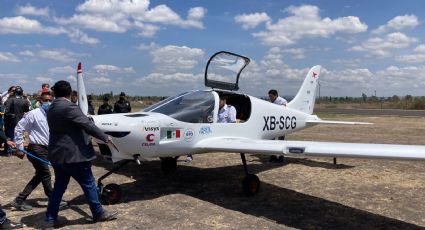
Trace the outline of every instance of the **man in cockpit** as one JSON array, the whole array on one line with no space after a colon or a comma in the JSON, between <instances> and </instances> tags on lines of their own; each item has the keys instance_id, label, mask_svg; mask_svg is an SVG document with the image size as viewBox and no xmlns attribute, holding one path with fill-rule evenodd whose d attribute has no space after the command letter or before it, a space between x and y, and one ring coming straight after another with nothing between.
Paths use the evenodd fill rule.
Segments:
<instances>
[{"instance_id":1,"label":"man in cockpit","mask_svg":"<svg viewBox=\"0 0 425 230\"><path fill-rule=\"evenodd\" d=\"M235 123L236 121L236 115L237 113L235 107L231 105L227 105L227 97L223 95L220 95L219 109L218 116L218 123Z\"/></svg>"}]
</instances>

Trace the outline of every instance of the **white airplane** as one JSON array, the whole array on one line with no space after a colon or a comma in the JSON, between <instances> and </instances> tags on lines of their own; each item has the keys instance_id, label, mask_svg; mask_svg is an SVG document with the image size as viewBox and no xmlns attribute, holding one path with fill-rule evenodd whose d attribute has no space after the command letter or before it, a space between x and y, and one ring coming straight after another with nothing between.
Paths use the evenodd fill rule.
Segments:
<instances>
[{"instance_id":1,"label":"white airplane","mask_svg":"<svg viewBox=\"0 0 425 230\"><path fill-rule=\"evenodd\" d=\"M103 187L101 181L112 173L131 161L135 160L140 164L140 159L148 159L160 158L163 171L169 173L176 170L177 157L192 154L219 152L240 153L246 176L242 182L243 191L246 195L251 196L257 193L260 187L260 182L257 176L253 174L249 174L244 154L259 153L271 155L290 155L306 157L349 157L372 158L413 159L425 159L425 146L323 142L305 141L273 140L277 137L292 133L316 124L344 124L353 125L370 123L321 120L318 116L312 114L314 106L317 85L321 70L321 66L315 66L310 69L299 91L293 100L288 103L286 107L277 105L261 99L237 92L240 74L250 61L249 58L229 52L222 51L213 55L208 61L205 72L205 85L212 89L190 91L170 97L139 112L122 114L114 114L91 116L96 125L107 134L113 137L113 145L107 145L101 141L96 140L99 146L101 154L109 158L114 162L122 160L127 160L100 178L98 183L104 199L109 203L116 203L120 197L121 191L118 185L113 184ZM219 101L219 96L227 96L227 102L236 108L238 123L218 123ZM80 108L87 113L87 101L80 64L77 73ZM230 77L234 81L225 81Z\"/></svg>"}]
</instances>

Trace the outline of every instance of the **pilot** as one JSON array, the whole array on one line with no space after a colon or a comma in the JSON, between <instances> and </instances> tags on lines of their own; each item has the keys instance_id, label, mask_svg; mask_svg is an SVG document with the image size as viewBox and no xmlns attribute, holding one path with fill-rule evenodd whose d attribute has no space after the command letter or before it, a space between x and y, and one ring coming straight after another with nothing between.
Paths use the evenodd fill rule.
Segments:
<instances>
[{"instance_id":1,"label":"pilot","mask_svg":"<svg viewBox=\"0 0 425 230\"><path fill-rule=\"evenodd\" d=\"M286 106L287 104L287 100L279 96L278 97L278 93L277 90L273 89L270 89L268 93L270 101L271 102L275 104L282 105Z\"/></svg>"},{"instance_id":2,"label":"pilot","mask_svg":"<svg viewBox=\"0 0 425 230\"><path fill-rule=\"evenodd\" d=\"M278 105L282 105L286 107L287 103L287 100L279 96L277 90L273 89L270 89L268 93L270 101L271 102ZM284 157L282 156L277 156L274 155L270 156L269 162L283 163L284 159ZM281 136L276 139L280 140L284 140L285 138L285 136Z\"/></svg>"},{"instance_id":3,"label":"pilot","mask_svg":"<svg viewBox=\"0 0 425 230\"><path fill-rule=\"evenodd\" d=\"M227 105L226 103L227 101L227 97L223 95L220 95L219 109L218 116L218 123L236 123L236 112L237 114L235 107L231 105Z\"/></svg>"}]
</instances>

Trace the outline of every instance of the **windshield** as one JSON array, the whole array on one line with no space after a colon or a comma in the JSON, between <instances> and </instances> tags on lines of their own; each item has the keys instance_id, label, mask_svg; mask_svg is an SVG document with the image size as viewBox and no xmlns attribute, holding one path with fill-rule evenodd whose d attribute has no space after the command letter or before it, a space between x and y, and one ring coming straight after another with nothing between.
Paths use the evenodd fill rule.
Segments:
<instances>
[{"instance_id":1,"label":"windshield","mask_svg":"<svg viewBox=\"0 0 425 230\"><path fill-rule=\"evenodd\" d=\"M170 116L177 120L185 122L194 123L209 123L213 122L213 113L215 101L213 93L210 91L193 91L180 94L176 96L170 97L156 104L144 109L144 112L154 112L159 113Z\"/></svg>"}]
</instances>

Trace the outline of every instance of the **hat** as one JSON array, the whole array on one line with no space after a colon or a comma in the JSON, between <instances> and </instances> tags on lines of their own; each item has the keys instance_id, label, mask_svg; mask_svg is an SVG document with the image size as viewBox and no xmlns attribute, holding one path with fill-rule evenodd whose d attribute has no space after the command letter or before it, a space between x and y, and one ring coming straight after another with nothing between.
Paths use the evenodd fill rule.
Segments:
<instances>
[{"instance_id":1,"label":"hat","mask_svg":"<svg viewBox=\"0 0 425 230\"><path fill-rule=\"evenodd\" d=\"M123 92L121 92L119 96L125 96L127 95Z\"/></svg>"}]
</instances>

